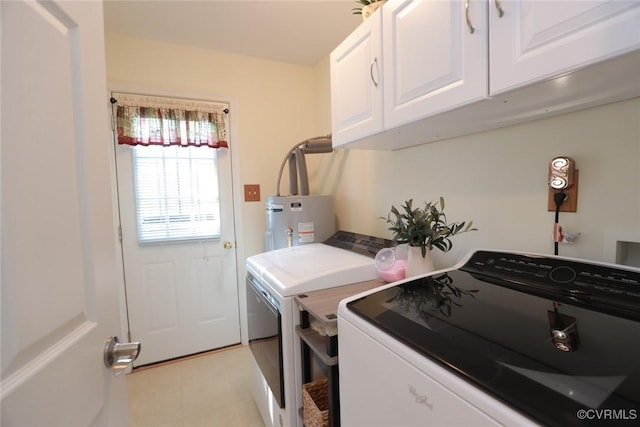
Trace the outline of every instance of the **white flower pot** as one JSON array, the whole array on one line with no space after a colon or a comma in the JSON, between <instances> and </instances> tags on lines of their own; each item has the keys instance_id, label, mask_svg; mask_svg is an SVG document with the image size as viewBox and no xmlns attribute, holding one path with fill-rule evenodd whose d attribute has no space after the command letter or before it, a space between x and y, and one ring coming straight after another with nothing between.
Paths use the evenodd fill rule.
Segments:
<instances>
[{"instance_id":1,"label":"white flower pot","mask_svg":"<svg viewBox=\"0 0 640 427\"><path fill-rule=\"evenodd\" d=\"M422 256L421 249L420 247L414 247L410 246L408 249L408 256L405 276L408 277L420 276L435 271L433 262L430 251L427 251L425 257Z\"/></svg>"},{"instance_id":2,"label":"white flower pot","mask_svg":"<svg viewBox=\"0 0 640 427\"><path fill-rule=\"evenodd\" d=\"M361 12L362 17L363 21L367 19L380 7L387 1L385 0L381 0L362 7Z\"/></svg>"}]
</instances>

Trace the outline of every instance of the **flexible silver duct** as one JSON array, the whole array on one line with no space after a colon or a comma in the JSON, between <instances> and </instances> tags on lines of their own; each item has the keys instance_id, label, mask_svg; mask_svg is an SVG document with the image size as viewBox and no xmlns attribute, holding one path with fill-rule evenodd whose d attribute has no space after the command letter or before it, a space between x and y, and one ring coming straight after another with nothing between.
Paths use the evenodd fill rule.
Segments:
<instances>
[{"instance_id":1,"label":"flexible silver duct","mask_svg":"<svg viewBox=\"0 0 640 427\"><path fill-rule=\"evenodd\" d=\"M299 187L299 195L309 195L309 189L308 174L307 170L305 154L302 147L298 147L294 152L296 163L298 169Z\"/></svg>"},{"instance_id":2,"label":"flexible silver duct","mask_svg":"<svg viewBox=\"0 0 640 427\"><path fill-rule=\"evenodd\" d=\"M283 170L286 163L289 162L289 179L290 183L289 187L292 195L298 195L298 176L301 188L300 195L309 195L309 185L306 164L305 154L328 153L333 152L331 135L330 135L307 139L293 146L285 156L282 162L278 173L276 189L276 196L280 196L280 186Z\"/></svg>"},{"instance_id":3,"label":"flexible silver duct","mask_svg":"<svg viewBox=\"0 0 640 427\"><path fill-rule=\"evenodd\" d=\"M289 173L289 177L293 177L296 179L289 179L289 191L291 195L298 195L298 181L297 179L298 171L296 163L296 158L293 153L288 157ZM279 196L279 191L278 194Z\"/></svg>"}]
</instances>

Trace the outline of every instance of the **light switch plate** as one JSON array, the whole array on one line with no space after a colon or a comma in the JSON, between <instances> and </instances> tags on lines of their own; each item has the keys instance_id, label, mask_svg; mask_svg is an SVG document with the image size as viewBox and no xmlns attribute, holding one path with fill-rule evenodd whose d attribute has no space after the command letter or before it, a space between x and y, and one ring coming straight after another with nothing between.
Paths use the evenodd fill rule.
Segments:
<instances>
[{"instance_id":1,"label":"light switch plate","mask_svg":"<svg viewBox=\"0 0 640 427\"><path fill-rule=\"evenodd\" d=\"M245 184L244 187L244 201L247 202L256 202L260 201L260 188L259 184Z\"/></svg>"}]
</instances>

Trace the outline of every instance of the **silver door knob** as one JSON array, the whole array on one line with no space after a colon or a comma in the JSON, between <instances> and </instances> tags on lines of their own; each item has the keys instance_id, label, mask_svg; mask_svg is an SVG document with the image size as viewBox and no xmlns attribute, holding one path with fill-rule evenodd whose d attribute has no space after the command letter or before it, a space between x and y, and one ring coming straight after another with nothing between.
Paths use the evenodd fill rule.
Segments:
<instances>
[{"instance_id":1,"label":"silver door knob","mask_svg":"<svg viewBox=\"0 0 640 427\"><path fill-rule=\"evenodd\" d=\"M112 336L106 341L104 349L104 363L107 368L112 368L115 376L121 375L131 363L137 359L141 350L141 346L140 342L120 343L117 336Z\"/></svg>"}]
</instances>

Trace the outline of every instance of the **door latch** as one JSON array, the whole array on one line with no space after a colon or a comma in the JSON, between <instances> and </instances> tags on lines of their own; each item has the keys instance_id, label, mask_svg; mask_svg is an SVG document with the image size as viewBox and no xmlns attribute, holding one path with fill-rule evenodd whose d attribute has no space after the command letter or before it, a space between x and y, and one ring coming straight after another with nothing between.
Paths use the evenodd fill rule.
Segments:
<instances>
[{"instance_id":1,"label":"door latch","mask_svg":"<svg viewBox=\"0 0 640 427\"><path fill-rule=\"evenodd\" d=\"M139 342L120 343L117 336L112 336L105 342L104 353L104 363L107 368L112 368L115 376L119 376L125 371L127 367L137 359L141 350L141 343Z\"/></svg>"}]
</instances>

